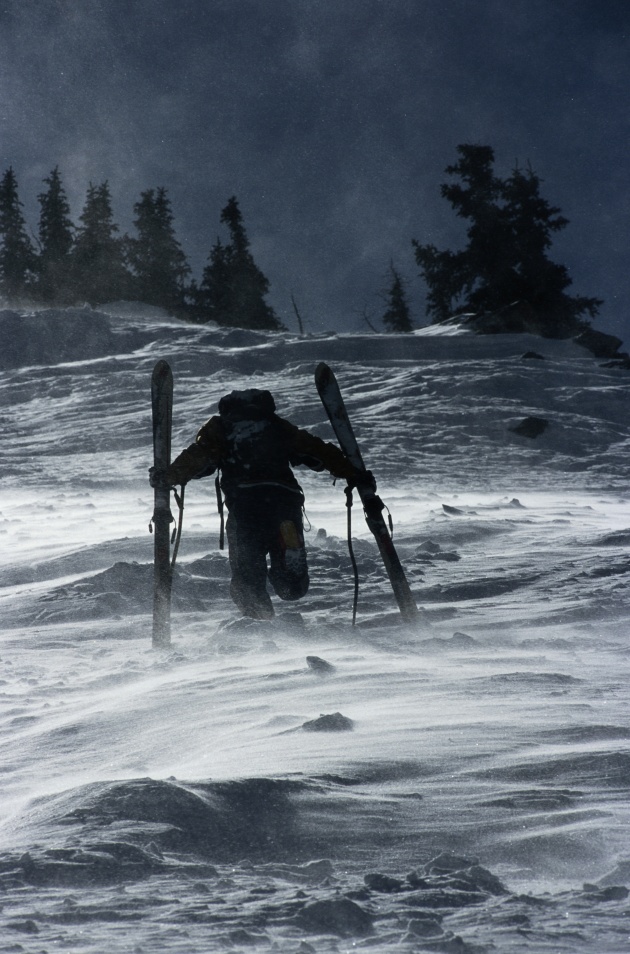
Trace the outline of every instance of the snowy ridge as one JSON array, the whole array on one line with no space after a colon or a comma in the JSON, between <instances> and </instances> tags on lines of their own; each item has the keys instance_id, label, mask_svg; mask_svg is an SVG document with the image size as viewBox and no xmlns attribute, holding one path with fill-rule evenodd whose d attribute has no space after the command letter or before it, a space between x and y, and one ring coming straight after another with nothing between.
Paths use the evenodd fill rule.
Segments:
<instances>
[{"instance_id":1,"label":"snowy ridge","mask_svg":"<svg viewBox=\"0 0 630 954\"><path fill-rule=\"evenodd\" d=\"M71 310L0 315L12 337L0 389L3 436L0 579L2 800L0 950L85 952L271 950L533 951L620 952L627 948L629 742L627 629L630 537L628 371L604 365L575 344L517 336L435 335L298 337L192 327L120 304L105 311ZM357 509L353 525L361 578L358 628L350 627L352 578L345 540L344 494L324 476L298 471L307 498L310 593L298 605L276 603L277 619L265 624L238 619L229 600L227 557L220 551L212 480L188 487L182 547L174 586L173 647L157 653L150 646L151 536L149 380L156 358L168 358L175 376L174 448L187 444L226 390L254 386L272 389L281 415L333 439L312 380L320 359L335 369L364 455L394 516L396 544L422 613L418 627L402 626L374 545ZM527 418L545 419L548 427L534 439L512 430Z\"/></svg>"}]
</instances>

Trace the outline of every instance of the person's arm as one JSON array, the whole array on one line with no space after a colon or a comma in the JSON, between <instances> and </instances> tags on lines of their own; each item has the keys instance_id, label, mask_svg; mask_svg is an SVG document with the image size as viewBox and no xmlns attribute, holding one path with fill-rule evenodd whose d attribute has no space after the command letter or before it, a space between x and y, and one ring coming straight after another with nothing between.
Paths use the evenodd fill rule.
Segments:
<instances>
[{"instance_id":1,"label":"person's arm","mask_svg":"<svg viewBox=\"0 0 630 954\"><path fill-rule=\"evenodd\" d=\"M313 470L318 471L327 470L335 477L351 481L355 479L357 473L356 469L337 446L318 437L303 429L299 428L287 421L283 420L291 451L290 461L295 465L303 464Z\"/></svg>"},{"instance_id":2,"label":"person's arm","mask_svg":"<svg viewBox=\"0 0 630 954\"><path fill-rule=\"evenodd\" d=\"M172 485L186 484L190 480L198 477L211 475L219 465L224 447L224 439L219 417L213 417L202 427L197 435L195 442L180 453L171 464L167 472L167 480Z\"/></svg>"}]
</instances>

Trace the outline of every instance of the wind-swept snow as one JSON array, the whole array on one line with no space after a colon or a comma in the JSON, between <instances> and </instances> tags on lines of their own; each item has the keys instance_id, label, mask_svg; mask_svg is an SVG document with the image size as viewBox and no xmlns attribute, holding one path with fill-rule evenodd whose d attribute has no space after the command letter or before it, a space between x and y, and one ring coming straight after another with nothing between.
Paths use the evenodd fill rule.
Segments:
<instances>
[{"instance_id":1,"label":"wind-swept snow","mask_svg":"<svg viewBox=\"0 0 630 954\"><path fill-rule=\"evenodd\" d=\"M0 398L2 471L0 580L2 797L0 951L156 952L344 950L621 952L628 950L630 723L627 704L630 559L630 374L607 366L571 341L428 331L406 336L324 335L306 338L184 325L123 303L107 309L0 313L4 350ZM395 540L422 613L417 627L402 626L373 541L356 507L352 525L361 578L358 627L351 627L352 570L345 542L345 496L326 476L299 472L306 493L311 591L299 604L276 604L277 618L265 624L239 619L229 599L227 557L219 549L213 480L195 482L187 488L184 533L174 588L172 648L151 649L150 374L157 358L169 359L175 376L174 449L187 445L226 391L253 386L272 389L281 414L331 440L331 430L314 388L313 369L323 359L335 369L364 454L394 519ZM526 417L548 421L535 439L514 432Z\"/></svg>"}]
</instances>

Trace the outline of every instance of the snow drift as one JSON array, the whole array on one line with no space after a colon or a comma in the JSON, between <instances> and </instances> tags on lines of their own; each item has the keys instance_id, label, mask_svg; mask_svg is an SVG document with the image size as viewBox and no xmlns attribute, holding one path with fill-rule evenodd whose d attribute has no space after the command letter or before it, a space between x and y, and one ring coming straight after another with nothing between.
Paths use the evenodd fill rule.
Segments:
<instances>
[{"instance_id":1,"label":"snow drift","mask_svg":"<svg viewBox=\"0 0 630 954\"><path fill-rule=\"evenodd\" d=\"M629 371L607 366L572 341L549 341L525 335L477 336L453 327L402 336L323 335L307 338L182 325L164 316L121 304L99 311L82 309L2 313L2 500L0 511L1 720L3 825L0 829L1 931L5 950L148 951L298 950L523 951L615 952L627 949L629 743L627 650L630 517ZM311 591L298 605L276 605L276 619L262 624L238 618L229 600L227 555L219 551L213 481L197 481L188 488L182 548L174 587L173 646L159 653L150 647L151 536L149 382L154 362L169 359L175 373L174 448L187 444L227 390L251 386L270 388L282 415L332 440L311 376L318 361L327 361L337 373L366 459L394 516L396 543L422 613L418 626L402 626L374 544L357 511L353 530L361 578L358 627L351 627L352 574L344 539L346 515L342 490L321 474L297 473L306 493ZM520 425L531 419L547 422L535 433Z\"/></svg>"}]
</instances>

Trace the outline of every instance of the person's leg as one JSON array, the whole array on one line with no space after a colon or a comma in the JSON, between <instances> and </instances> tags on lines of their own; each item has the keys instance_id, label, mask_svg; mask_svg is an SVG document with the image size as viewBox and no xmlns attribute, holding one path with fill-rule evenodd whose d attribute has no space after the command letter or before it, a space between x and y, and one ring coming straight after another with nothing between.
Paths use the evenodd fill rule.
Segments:
<instances>
[{"instance_id":1,"label":"person's leg","mask_svg":"<svg viewBox=\"0 0 630 954\"><path fill-rule=\"evenodd\" d=\"M228 516L226 528L232 577L230 587L230 593L234 602L244 615L257 619L269 619L273 617L274 611L270 596L266 588L267 571L265 538L250 508L238 508Z\"/></svg>"},{"instance_id":2,"label":"person's leg","mask_svg":"<svg viewBox=\"0 0 630 954\"><path fill-rule=\"evenodd\" d=\"M304 596L308 590L309 580L303 529L301 499L291 492L278 495L275 508L272 536L269 545L270 564L269 579L276 593L281 599L290 601L297 600Z\"/></svg>"}]
</instances>

